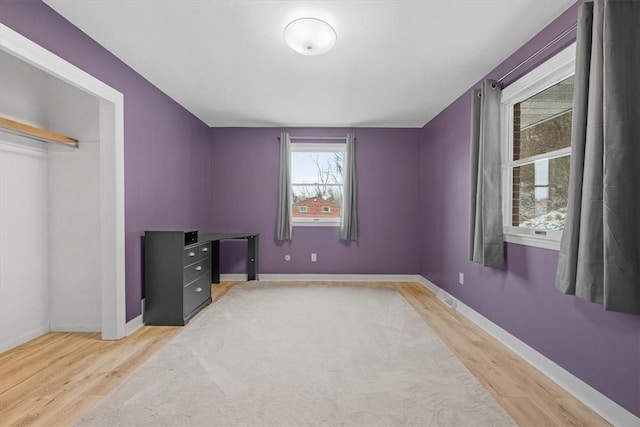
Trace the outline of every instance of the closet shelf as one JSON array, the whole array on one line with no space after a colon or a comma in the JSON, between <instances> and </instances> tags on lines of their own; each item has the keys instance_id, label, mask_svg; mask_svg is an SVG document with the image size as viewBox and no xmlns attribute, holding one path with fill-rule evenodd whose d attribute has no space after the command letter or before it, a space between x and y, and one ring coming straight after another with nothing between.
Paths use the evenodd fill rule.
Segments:
<instances>
[{"instance_id":1,"label":"closet shelf","mask_svg":"<svg viewBox=\"0 0 640 427\"><path fill-rule=\"evenodd\" d=\"M47 130L2 117L0 117L0 128L19 135L45 142L52 142L78 148L78 140L70 137Z\"/></svg>"}]
</instances>

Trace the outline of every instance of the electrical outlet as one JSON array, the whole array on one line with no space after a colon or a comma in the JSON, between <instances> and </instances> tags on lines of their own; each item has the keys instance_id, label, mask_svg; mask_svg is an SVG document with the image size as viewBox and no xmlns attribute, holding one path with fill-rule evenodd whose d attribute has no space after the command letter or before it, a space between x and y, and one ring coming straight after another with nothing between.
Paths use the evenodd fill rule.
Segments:
<instances>
[{"instance_id":1,"label":"electrical outlet","mask_svg":"<svg viewBox=\"0 0 640 427\"><path fill-rule=\"evenodd\" d=\"M460 284L464 284L464 273L460 272L459 273L459 282Z\"/></svg>"},{"instance_id":2,"label":"electrical outlet","mask_svg":"<svg viewBox=\"0 0 640 427\"><path fill-rule=\"evenodd\" d=\"M317 260L317 255L316 253L312 253L311 256L311 260L312 262L316 262Z\"/></svg>"}]
</instances>

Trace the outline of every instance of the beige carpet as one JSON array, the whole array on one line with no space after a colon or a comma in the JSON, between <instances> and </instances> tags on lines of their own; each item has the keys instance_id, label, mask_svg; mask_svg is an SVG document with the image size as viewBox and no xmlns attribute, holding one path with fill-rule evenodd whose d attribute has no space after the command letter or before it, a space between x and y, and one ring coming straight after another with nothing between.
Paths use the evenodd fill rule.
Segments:
<instances>
[{"instance_id":1,"label":"beige carpet","mask_svg":"<svg viewBox=\"0 0 640 427\"><path fill-rule=\"evenodd\" d=\"M82 426L232 426L336 426L512 426L514 422L395 289L388 287L299 286L264 282L253 282L233 288L218 302L208 308L167 345L145 363L99 405L78 423Z\"/></svg>"}]
</instances>

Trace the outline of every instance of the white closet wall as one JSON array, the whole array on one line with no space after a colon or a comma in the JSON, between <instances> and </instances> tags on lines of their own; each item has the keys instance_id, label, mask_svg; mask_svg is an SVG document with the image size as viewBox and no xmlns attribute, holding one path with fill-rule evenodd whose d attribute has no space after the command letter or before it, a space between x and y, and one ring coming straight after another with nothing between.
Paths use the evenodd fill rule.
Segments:
<instances>
[{"instance_id":1,"label":"white closet wall","mask_svg":"<svg viewBox=\"0 0 640 427\"><path fill-rule=\"evenodd\" d=\"M46 148L41 144L22 141L16 136L0 132L0 352L49 331L48 272L48 169Z\"/></svg>"},{"instance_id":2,"label":"white closet wall","mask_svg":"<svg viewBox=\"0 0 640 427\"><path fill-rule=\"evenodd\" d=\"M99 175L99 148L97 143L81 143L80 148L71 153L67 147L49 147L49 276L50 330L55 331L101 331L100 246Z\"/></svg>"}]
</instances>

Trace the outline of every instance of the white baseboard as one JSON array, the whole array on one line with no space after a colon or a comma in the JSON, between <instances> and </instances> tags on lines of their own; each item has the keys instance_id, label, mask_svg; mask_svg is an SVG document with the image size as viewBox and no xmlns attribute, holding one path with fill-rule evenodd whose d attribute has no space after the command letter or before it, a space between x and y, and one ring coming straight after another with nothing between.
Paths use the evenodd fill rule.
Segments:
<instances>
[{"instance_id":1,"label":"white baseboard","mask_svg":"<svg viewBox=\"0 0 640 427\"><path fill-rule=\"evenodd\" d=\"M143 321L143 317L145 304L145 299L141 299L141 314L133 319L132 319L125 324L125 336L128 336L132 334L144 325Z\"/></svg>"},{"instance_id":2,"label":"white baseboard","mask_svg":"<svg viewBox=\"0 0 640 427\"><path fill-rule=\"evenodd\" d=\"M49 326L47 325L32 330L13 338L6 340L2 339L0 342L0 353L2 353L20 345L25 343L46 333L49 332Z\"/></svg>"},{"instance_id":3,"label":"white baseboard","mask_svg":"<svg viewBox=\"0 0 640 427\"><path fill-rule=\"evenodd\" d=\"M101 325L72 324L55 324L51 323L49 329L52 332L101 332Z\"/></svg>"},{"instance_id":4,"label":"white baseboard","mask_svg":"<svg viewBox=\"0 0 640 427\"><path fill-rule=\"evenodd\" d=\"M522 341L460 301L454 299L454 308L540 371L557 384L615 426L640 426L640 418L618 404L557 364ZM419 275L417 281L436 294L443 301L447 296L453 298L436 285Z\"/></svg>"},{"instance_id":5,"label":"white baseboard","mask_svg":"<svg viewBox=\"0 0 640 427\"><path fill-rule=\"evenodd\" d=\"M129 321L125 324L125 336L128 336L132 334L136 331L143 326L143 317L141 313L140 315L133 319Z\"/></svg>"},{"instance_id":6,"label":"white baseboard","mask_svg":"<svg viewBox=\"0 0 640 427\"><path fill-rule=\"evenodd\" d=\"M246 274L221 274L220 276L220 280L223 281L247 281L248 275ZM262 278L262 275L259 276Z\"/></svg>"},{"instance_id":7,"label":"white baseboard","mask_svg":"<svg viewBox=\"0 0 640 427\"><path fill-rule=\"evenodd\" d=\"M416 282L420 276L414 275L397 275L375 274L260 274L259 281L362 281L385 282ZM219 277L221 281L247 281L247 274L223 274Z\"/></svg>"}]
</instances>

